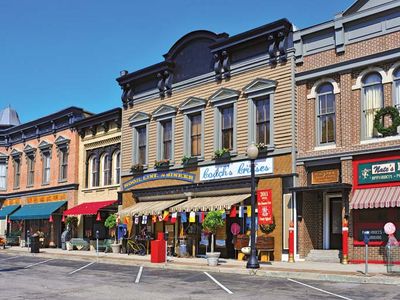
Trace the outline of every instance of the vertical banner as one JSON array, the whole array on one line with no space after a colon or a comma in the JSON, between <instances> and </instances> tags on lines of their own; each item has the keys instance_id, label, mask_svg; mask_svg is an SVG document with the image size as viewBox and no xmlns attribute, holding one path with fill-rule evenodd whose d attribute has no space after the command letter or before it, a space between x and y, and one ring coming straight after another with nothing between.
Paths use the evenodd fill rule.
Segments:
<instances>
[{"instance_id":1,"label":"vertical banner","mask_svg":"<svg viewBox=\"0 0 400 300\"><path fill-rule=\"evenodd\" d=\"M258 215L258 224L261 225L266 225L271 224L273 223L272 208L272 189L267 189L265 190L258 190L257 193Z\"/></svg>"}]
</instances>

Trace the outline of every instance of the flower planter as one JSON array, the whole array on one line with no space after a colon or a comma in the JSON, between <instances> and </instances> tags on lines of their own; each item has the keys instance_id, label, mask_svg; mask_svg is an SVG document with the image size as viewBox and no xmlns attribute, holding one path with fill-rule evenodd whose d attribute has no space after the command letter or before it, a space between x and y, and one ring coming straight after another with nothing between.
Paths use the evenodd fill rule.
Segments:
<instances>
[{"instance_id":1,"label":"flower planter","mask_svg":"<svg viewBox=\"0 0 400 300\"><path fill-rule=\"evenodd\" d=\"M156 165L155 166L156 169L168 169L170 164L169 162L162 162L164 163L160 163Z\"/></svg>"},{"instance_id":2,"label":"flower planter","mask_svg":"<svg viewBox=\"0 0 400 300\"><path fill-rule=\"evenodd\" d=\"M215 159L217 161L225 161L230 160L231 156L230 152L226 152L220 155L221 156L216 156Z\"/></svg>"},{"instance_id":3,"label":"flower planter","mask_svg":"<svg viewBox=\"0 0 400 300\"><path fill-rule=\"evenodd\" d=\"M198 158L196 157L192 157L188 159L184 162L183 163L184 166L191 166L197 164L198 160Z\"/></svg>"},{"instance_id":4,"label":"flower planter","mask_svg":"<svg viewBox=\"0 0 400 300\"><path fill-rule=\"evenodd\" d=\"M262 148L258 148L259 153L258 156L263 157L265 157L266 156L268 152L268 148L266 147Z\"/></svg>"},{"instance_id":5,"label":"flower planter","mask_svg":"<svg viewBox=\"0 0 400 300\"><path fill-rule=\"evenodd\" d=\"M219 258L221 253L219 252L207 252L206 254L208 266L217 266L218 264Z\"/></svg>"},{"instance_id":6,"label":"flower planter","mask_svg":"<svg viewBox=\"0 0 400 300\"><path fill-rule=\"evenodd\" d=\"M112 252L115 253L120 253L121 248L121 244L111 244Z\"/></svg>"}]
</instances>

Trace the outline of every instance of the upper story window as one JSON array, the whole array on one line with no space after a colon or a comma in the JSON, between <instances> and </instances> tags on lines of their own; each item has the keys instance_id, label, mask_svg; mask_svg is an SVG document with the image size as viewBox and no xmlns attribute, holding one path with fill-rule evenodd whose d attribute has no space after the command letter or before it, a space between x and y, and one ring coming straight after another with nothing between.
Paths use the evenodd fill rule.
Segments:
<instances>
[{"instance_id":1,"label":"upper story window","mask_svg":"<svg viewBox=\"0 0 400 300\"><path fill-rule=\"evenodd\" d=\"M132 164L139 164L147 168L148 160L148 133L149 127L150 115L142 112L135 112L129 119L130 124L132 128L133 137L132 158Z\"/></svg>"},{"instance_id":2,"label":"upper story window","mask_svg":"<svg viewBox=\"0 0 400 300\"><path fill-rule=\"evenodd\" d=\"M5 190L7 186L7 160L5 159L1 159L1 155L0 157L0 190Z\"/></svg>"},{"instance_id":3,"label":"upper story window","mask_svg":"<svg viewBox=\"0 0 400 300\"><path fill-rule=\"evenodd\" d=\"M48 151L42 153L43 172L42 181L43 184L49 184L50 182L50 172L51 156L50 152L46 152Z\"/></svg>"},{"instance_id":4,"label":"upper story window","mask_svg":"<svg viewBox=\"0 0 400 300\"><path fill-rule=\"evenodd\" d=\"M59 181L65 181L67 180L68 172L68 149L64 148L61 148L59 154Z\"/></svg>"},{"instance_id":5,"label":"upper story window","mask_svg":"<svg viewBox=\"0 0 400 300\"><path fill-rule=\"evenodd\" d=\"M221 123L221 129L222 145L221 143L222 148L227 148L225 149L233 150L233 143L234 121L234 115L233 111L234 111L233 105L230 105L226 107L222 107L220 110L222 122Z\"/></svg>"},{"instance_id":6,"label":"upper story window","mask_svg":"<svg viewBox=\"0 0 400 300\"><path fill-rule=\"evenodd\" d=\"M15 157L13 161L14 177L13 175L14 181L14 188L19 188L20 184L20 176L21 162L21 158L19 157Z\"/></svg>"},{"instance_id":7,"label":"upper story window","mask_svg":"<svg viewBox=\"0 0 400 300\"><path fill-rule=\"evenodd\" d=\"M400 68L397 68L393 74L394 95L394 105L399 111L400 109Z\"/></svg>"},{"instance_id":8,"label":"upper story window","mask_svg":"<svg viewBox=\"0 0 400 300\"><path fill-rule=\"evenodd\" d=\"M145 165L147 162L147 126L141 126L136 129L137 133L138 147L137 146L138 150L137 152L138 154L138 158L137 162L142 165Z\"/></svg>"},{"instance_id":9,"label":"upper story window","mask_svg":"<svg viewBox=\"0 0 400 300\"><path fill-rule=\"evenodd\" d=\"M214 150L225 148L230 150L231 154L236 155L237 153L237 103L240 93L239 91L231 90L232 89L221 88L210 97L210 101L214 107Z\"/></svg>"},{"instance_id":10,"label":"upper story window","mask_svg":"<svg viewBox=\"0 0 400 300\"><path fill-rule=\"evenodd\" d=\"M32 155L28 155L26 156L27 160L27 186L33 186L34 184L35 163L35 157Z\"/></svg>"},{"instance_id":11,"label":"upper story window","mask_svg":"<svg viewBox=\"0 0 400 300\"><path fill-rule=\"evenodd\" d=\"M274 146L274 106L275 90L277 83L269 79L257 78L248 84L244 89L244 93L248 99L248 112L249 116L248 121L248 144L252 143L263 144L272 150Z\"/></svg>"},{"instance_id":12,"label":"upper story window","mask_svg":"<svg viewBox=\"0 0 400 300\"><path fill-rule=\"evenodd\" d=\"M111 164L112 164L110 155L107 153L103 155L101 160L102 178L102 183L104 186L109 185L111 185Z\"/></svg>"},{"instance_id":13,"label":"upper story window","mask_svg":"<svg viewBox=\"0 0 400 300\"><path fill-rule=\"evenodd\" d=\"M204 160L204 111L207 101L204 99L193 97L189 97L180 105L179 110L183 113L184 119L184 126L183 131L184 135L183 148L184 152L184 156L197 157L197 159Z\"/></svg>"},{"instance_id":14,"label":"upper story window","mask_svg":"<svg viewBox=\"0 0 400 300\"><path fill-rule=\"evenodd\" d=\"M378 132L374 127L374 120L376 112L383 107L383 91L382 78L380 74L376 72L367 74L362 81L362 130L363 134L362 135L365 139L369 139L378 136Z\"/></svg>"},{"instance_id":15,"label":"upper story window","mask_svg":"<svg viewBox=\"0 0 400 300\"><path fill-rule=\"evenodd\" d=\"M172 138L173 140L172 131L172 119L164 121L161 122L162 133L162 148L161 152L162 154L161 159L166 159L171 160L172 158Z\"/></svg>"},{"instance_id":16,"label":"upper story window","mask_svg":"<svg viewBox=\"0 0 400 300\"><path fill-rule=\"evenodd\" d=\"M120 184L121 172L121 158L120 151L115 151L113 155L113 164L114 184Z\"/></svg>"},{"instance_id":17,"label":"upper story window","mask_svg":"<svg viewBox=\"0 0 400 300\"><path fill-rule=\"evenodd\" d=\"M318 144L323 145L331 143L335 143L336 112L335 97L333 85L329 83L325 83L320 86L317 90L317 102L316 100L317 108L317 119L318 125L317 134Z\"/></svg>"},{"instance_id":18,"label":"upper story window","mask_svg":"<svg viewBox=\"0 0 400 300\"><path fill-rule=\"evenodd\" d=\"M93 156L89 158L88 163L88 172L89 178L88 186L91 187L95 187L99 186L99 165L98 160L96 156Z\"/></svg>"},{"instance_id":19,"label":"upper story window","mask_svg":"<svg viewBox=\"0 0 400 300\"><path fill-rule=\"evenodd\" d=\"M256 107L256 143L258 144L262 143L266 145L270 145L270 101L269 97L264 98L266 99L262 99L255 101Z\"/></svg>"}]
</instances>

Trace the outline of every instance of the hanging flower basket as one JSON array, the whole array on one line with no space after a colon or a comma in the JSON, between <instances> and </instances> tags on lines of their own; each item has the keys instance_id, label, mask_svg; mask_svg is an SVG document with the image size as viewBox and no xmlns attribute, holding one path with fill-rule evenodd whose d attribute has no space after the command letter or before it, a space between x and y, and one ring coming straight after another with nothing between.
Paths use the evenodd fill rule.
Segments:
<instances>
[{"instance_id":1,"label":"hanging flower basket","mask_svg":"<svg viewBox=\"0 0 400 300\"><path fill-rule=\"evenodd\" d=\"M374 128L381 134L385 137L388 136L398 135L397 127L400 126L400 119L399 112L395 107L389 106L387 107L382 108L376 113L374 121ZM392 125L388 127L385 127L382 119L388 115L390 116Z\"/></svg>"}]
</instances>

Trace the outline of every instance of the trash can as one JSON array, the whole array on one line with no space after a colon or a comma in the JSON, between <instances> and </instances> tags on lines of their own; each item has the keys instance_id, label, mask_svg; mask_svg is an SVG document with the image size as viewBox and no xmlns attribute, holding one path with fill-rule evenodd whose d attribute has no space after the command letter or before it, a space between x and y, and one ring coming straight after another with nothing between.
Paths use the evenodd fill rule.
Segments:
<instances>
[{"instance_id":1,"label":"trash can","mask_svg":"<svg viewBox=\"0 0 400 300\"><path fill-rule=\"evenodd\" d=\"M166 246L165 248L166 242L163 240L154 240L156 241L151 241L151 263L164 263L166 260Z\"/></svg>"},{"instance_id":2,"label":"trash can","mask_svg":"<svg viewBox=\"0 0 400 300\"><path fill-rule=\"evenodd\" d=\"M39 253L39 235L35 234L31 236L30 239L31 253Z\"/></svg>"}]
</instances>

